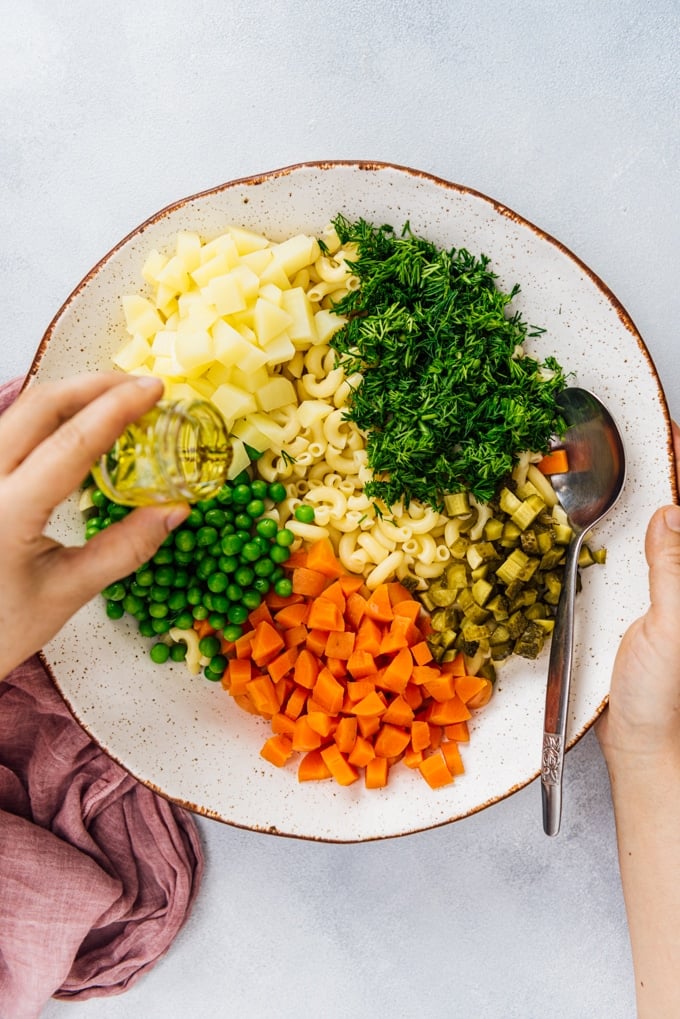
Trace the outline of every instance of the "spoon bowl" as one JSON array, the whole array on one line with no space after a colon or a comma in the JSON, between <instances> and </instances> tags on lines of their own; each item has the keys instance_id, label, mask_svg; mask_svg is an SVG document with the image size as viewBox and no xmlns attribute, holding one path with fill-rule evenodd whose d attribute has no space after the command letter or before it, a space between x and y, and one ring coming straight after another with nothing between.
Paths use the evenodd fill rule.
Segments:
<instances>
[{"instance_id":1,"label":"spoon bowl","mask_svg":"<svg viewBox=\"0 0 680 1019\"><path fill-rule=\"evenodd\" d=\"M560 394L558 402L567 427L563 437L555 446L565 450L569 467L568 472L552 476L552 482L560 503L569 517L573 533L566 557L562 590L556 613L549 660L541 770L543 822L545 833L552 836L558 834L561 818L562 782L567 714L571 681L574 637L574 613L579 556L585 535L615 504L623 488L625 477L625 453L620 432L607 408L592 393L577 387L569 387Z\"/></svg>"}]
</instances>

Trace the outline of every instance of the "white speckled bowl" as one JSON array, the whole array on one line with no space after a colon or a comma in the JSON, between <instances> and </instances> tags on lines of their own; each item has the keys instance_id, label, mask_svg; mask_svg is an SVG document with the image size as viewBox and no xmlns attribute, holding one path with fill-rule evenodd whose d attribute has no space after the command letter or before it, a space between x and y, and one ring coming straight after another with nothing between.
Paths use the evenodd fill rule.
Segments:
<instances>
[{"instance_id":1,"label":"white speckled bowl","mask_svg":"<svg viewBox=\"0 0 680 1019\"><path fill-rule=\"evenodd\" d=\"M109 367L111 355L124 339L121 294L140 290L140 268L149 248L170 245L179 229L193 229L208 237L236 222L280 240L298 231L319 232L337 212L399 227L408 219L414 231L439 244L487 254L502 286L522 285L516 304L528 321L547 330L530 348L539 359L554 353L578 384L594 392L610 407L624 435L629 466L625 490L614 511L598 529L597 540L609 549L606 568L587 570L578 604L573 687L567 738L572 746L604 708L615 649L627 625L645 609L647 591L642 537L654 508L677 498L668 409L651 358L627 313L604 284L562 245L502 205L478 193L410 169L375 163L307 163L230 183L179 202L150 218L100 261L72 293L51 324L36 355L31 374L41 381ZM359 783L345 789L329 782L298 784L294 766L276 770L258 757L268 724L243 713L217 685L190 676L181 664L158 668L149 659L146 644L126 622L111 623L99 598L84 608L44 650L53 679L77 718L99 745L146 785L201 814L251 829L330 841L356 841L399 835L462 818L501 799L535 778L539 771L547 653L534 663L516 661L501 668L495 697L473 723L470 743L464 750L467 773L436 793L407 768L394 769L387 790L367 792ZM63 542L80 543L83 528L74 497L55 513L50 531Z\"/></svg>"}]
</instances>

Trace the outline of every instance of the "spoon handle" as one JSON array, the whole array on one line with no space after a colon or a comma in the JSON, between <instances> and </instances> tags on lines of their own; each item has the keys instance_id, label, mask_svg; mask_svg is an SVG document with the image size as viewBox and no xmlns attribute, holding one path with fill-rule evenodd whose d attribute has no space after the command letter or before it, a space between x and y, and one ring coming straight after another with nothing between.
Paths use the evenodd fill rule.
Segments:
<instances>
[{"instance_id":1,"label":"spoon handle","mask_svg":"<svg viewBox=\"0 0 680 1019\"><path fill-rule=\"evenodd\" d=\"M563 586L557 608L551 643L547 685L541 768L543 822L544 832L552 837L558 833L560 826L562 798L562 778L567 715L571 677L574 636L574 612L578 567L578 559L583 537L583 533L574 537L568 549L564 569Z\"/></svg>"}]
</instances>

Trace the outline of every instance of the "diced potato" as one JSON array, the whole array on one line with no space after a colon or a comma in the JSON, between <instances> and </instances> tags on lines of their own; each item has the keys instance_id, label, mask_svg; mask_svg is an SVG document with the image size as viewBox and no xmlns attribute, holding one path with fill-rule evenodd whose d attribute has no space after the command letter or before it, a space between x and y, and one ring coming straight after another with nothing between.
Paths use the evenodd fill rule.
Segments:
<instances>
[{"instance_id":1,"label":"diced potato","mask_svg":"<svg viewBox=\"0 0 680 1019\"><path fill-rule=\"evenodd\" d=\"M215 277L224 275L235 267L226 252L218 252L212 259L199 266L190 273L192 279L199 288L205 287Z\"/></svg>"},{"instance_id":2,"label":"diced potato","mask_svg":"<svg viewBox=\"0 0 680 1019\"><path fill-rule=\"evenodd\" d=\"M237 281L245 298L246 302L254 302L259 290L260 282L258 275L251 269L247 265L240 263L233 270L233 274Z\"/></svg>"},{"instance_id":3,"label":"diced potato","mask_svg":"<svg viewBox=\"0 0 680 1019\"><path fill-rule=\"evenodd\" d=\"M221 364L216 360L205 373L205 378L216 388L224 383L231 382L232 367Z\"/></svg>"},{"instance_id":4,"label":"diced potato","mask_svg":"<svg viewBox=\"0 0 680 1019\"><path fill-rule=\"evenodd\" d=\"M113 358L114 365L124 371L130 371L144 364L151 354L151 348L147 340L139 335L135 335L121 348Z\"/></svg>"},{"instance_id":5,"label":"diced potato","mask_svg":"<svg viewBox=\"0 0 680 1019\"><path fill-rule=\"evenodd\" d=\"M273 253L271 247L254 251L246 254L241 257L241 263L250 269L260 277L265 269L271 262L273 258Z\"/></svg>"},{"instance_id":6,"label":"diced potato","mask_svg":"<svg viewBox=\"0 0 680 1019\"><path fill-rule=\"evenodd\" d=\"M232 435L231 437L232 453L232 459L227 474L228 480L233 480L240 473L248 467L250 463L250 458L241 439Z\"/></svg>"},{"instance_id":7,"label":"diced potato","mask_svg":"<svg viewBox=\"0 0 680 1019\"><path fill-rule=\"evenodd\" d=\"M182 293L190 288L190 278L188 273L181 258L176 255L169 259L164 269L158 274L158 282L170 289L175 294Z\"/></svg>"},{"instance_id":8,"label":"diced potato","mask_svg":"<svg viewBox=\"0 0 680 1019\"><path fill-rule=\"evenodd\" d=\"M288 328L292 321L290 314L264 298L258 298L255 304L254 315L254 328L259 345L265 348L278 336Z\"/></svg>"},{"instance_id":9,"label":"diced potato","mask_svg":"<svg viewBox=\"0 0 680 1019\"><path fill-rule=\"evenodd\" d=\"M295 354L295 347L285 331L269 343L266 348L267 360L267 364L271 366L275 366L279 364L283 364L290 360Z\"/></svg>"},{"instance_id":10,"label":"diced potato","mask_svg":"<svg viewBox=\"0 0 680 1019\"><path fill-rule=\"evenodd\" d=\"M186 271L190 273L201 264L201 257L202 243L198 234L192 231L180 231L177 236L176 243L176 255L184 264Z\"/></svg>"},{"instance_id":11,"label":"diced potato","mask_svg":"<svg viewBox=\"0 0 680 1019\"><path fill-rule=\"evenodd\" d=\"M210 304L200 292L192 292L179 297L179 306L180 320L185 319L188 327L192 329L210 329L219 317L214 305ZM181 320L177 331L182 329L184 324Z\"/></svg>"},{"instance_id":12,"label":"diced potato","mask_svg":"<svg viewBox=\"0 0 680 1019\"><path fill-rule=\"evenodd\" d=\"M268 412L287 405L297 403L297 396L293 384L287 379L281 376L274 376L263 386L257 388L255 394L260 407L263 411Z\"/></svg>"},{"instance_id":13,"label":"diced potato","mask_svg":"<svg viewBox=\"0 0 680 1019\"><path fill-rule=\"evenodd\" d=\"M329 414L333 408L327 401L317 400L303 400L298 407L298 417L303 428L309 427Z\"/></svg>"},{"instance_id":14,"label":"diced potato","mask_svg":"<svg viewBox=\"0 0 680 1019\"><path fill-rule=\"evenodd\" d=\"M276 448L280 449L285 439L285 434L283 429L267 415L259 412L255 412L250 415L250 420L254 426L266 436L270 440L270 444Z\"/></svg>"},{"instance_id":15,"label":"diced potato","mask_svg":"<svg viewBox=\"0 0 680 1019\"><path fill-rule=\"evenodd\" d=\"M280 308L282 305L283 292L279 286L271 282L267 283L261 283L259 291L258 297L268 301Z\"/></svg>"},{"instance_id":16,"label":"diced potato","mask_svg":"<svg viewBox=\"0 0 680 1019\"><path fill-rule=\"evenodd\" d=\"M246 309L246 301L237 277L230 272L219 276L213 277L203 289L202 292L208 302L213 305L220 316L229 315Z\"/></svg>"},{"instance_id":17,"label":"diced potato","mask_svg":"<svg viewBox=\"0 0 680 1019\"><path fill-rule=\"evenodd\" d=\"M194 401L204 399L201 395L193 386L188 383L170 380L166 382L165 393L166 398L172 400L189 400Z\"/></svg>"},{"instance_id":18,"label":"diced potato","mask_svg":"<svg viewBox=\"0 0 680 1019\"><path fill-rule=\"evenodd\" d=\"M154 358L152 362L152 370L153 374L163 379L180 379L187 374L174 356L160 356Z\"/></svg>"},{"instance_id":19,"label":"diced potato","mask_svg":"<svg viewBox=\"0 0 680 1019\"><path fill-rule=\"evenodd\" d=\"M314 342L319 343L328 343L331 338L346 322L346 318L331 311L325 309L321 309L314 314L314 318L317 338Z\"/></svg>"},{"instance_id":20,"label":"diced potato","mask_svg":"<svg viewBox=\"0 0 680 1019\"><path fill-rule=\"evenodd\" d=\"M313 263L320 256L320 249L315 237L301 234L273 246L274 261L282 267L289 279L293 277L299 270Z\"/></svg>"},{"instance_id":21,"label":"diced potato","mask_svg":"<svg viewBox=\"0 0 680 1019\"><path fill-rule=\"evenodd\" d=\"M234 384L247 391L256 395L259 389L265 386L269 383L271 376L266 366L259 367L255 370L247 371L238 366L234 366L231 370L232 379L231 380Z\"/></svg>"},{"instance_id":22,"label":"diced potato","mask_svg":"<svg viewBox=\"0 0 680 1019\"><path fill-rule=\"evenodd\" d=\"M212 333L214 340L214 352L215 360L227 366L237 365L247 372L252 372L264 365L267 360L267 354L248 340L238 331L223 320L218 320L213 328Z\"/></svg>"},{"instance_id":23,"label":"diced potato","mask_svg":"<svg viewBox=\"0 0 680 1019\"><path fill-rule=\"evenodd\" d=\"M157 284L159 275L168 262L168 258L155 249L152 249L145 261L142 268L142 276L145 281L151 284Z\"/></svg>"},{"instance_id":24,"label":"diced potato","mask_svg":"<svg viewBox=\"0 0 680 1019\"><path fill-rule=\"evenodd\" d=\"M286 290L290 288L290 281L282 265L274 259L267 265L259 275L262 284L273 284L281 290Z\"/></svg>"},{"instance_id":25,"label":"diced potato","mask_svg":"<svg viewBox=\"0 0 680 1019\"><path fill-rule=\"evenodd\" d=\"M242 228L231 226L228 231L229 234L235 242L239 255L244 255L263 248L268 248L271 242L264 236Z\"/></svg>"},{"instance_id":26,"label":"diced potato","mask_svg":"<svg viewBox=\"0 0 680 1019\"><path fill-rule=\"evenodd\" d=\"M211 398L214 403L228 421L233 421L238 418L253 413L257 410L257 404L253 395L229 383L224 383L215 390Z\"/></svg>"},{"instance_id":27,"label":"diced potato","mask_svg":"<svg viewBox=\"0 0 680 1019\"><path fill-rule=\"evenodd\" d=\"M162 356L167 357L174 356L175 350L176 335L176 330L166 330L159 330L154 337L151 346L151 352L156 356Z\"/></svg>"},{"instance_id":28,"label":"diced potato","mask_svg":"<svg viewBox=\"0 0 680 1019\"><path fill-rule=\"evenodd\" d=\"M214 360L214 341L208 330L178 331L175 346L175 355L176 359L189 378L195 377L203 372Z\"/></svg>"},{"instance_id":29,"label":"diced potato","mask_svg":"<svg viewBox=\"0 0 680 1019\"><path fill-rule=\"evenodd\" d=\"M282 292L282 307L291 316L292 321L287 331L294 344L299 341L313 344L316 340L317 335L313 311L304 291L300 286Z\"/></svg>"},{"instance_id":30,"label":"diced potato","mask_svg":"<svg viewBox=\"0 0 680 1019\"><path fill-rule=\"evenodd\" d=\"M255 426L250 418L242 418L235 422L232 429L232 435L241 439L244 443L260 452L262 452L269 448L270 444L270 439L260 430Z\"/></svg>"},{"instance_id":31,"label":"diced potato","mask_svg":"<svg viewBox=\"0 0 680 1019\"><path fill-rule=\"evenodd\" d=\"M229 233L224 233L203 245L201 252L201 263L204 264L208 262L217 255L222 253L226 255L231 268L239 263L239 254L234 240Z\"/></svg>"},{"instance_id":32,"label":"diced potato","mask_svg":"<svg viewBox=\"0 0 680 1019\"><path fill-rule=\"evenodd\" d=\"M164 323L153 303L142 296L132 295L124 297L122 302L127 331L133 336L137 335L145 339L149 338L157 331L163 327Z\"/></svg>"}]
</instances>

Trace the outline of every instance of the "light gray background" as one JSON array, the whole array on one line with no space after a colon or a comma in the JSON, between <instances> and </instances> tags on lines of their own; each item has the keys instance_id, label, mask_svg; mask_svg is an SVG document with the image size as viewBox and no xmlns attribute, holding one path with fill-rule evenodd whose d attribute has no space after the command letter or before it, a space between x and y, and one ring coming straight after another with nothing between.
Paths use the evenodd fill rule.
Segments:
<instances>
[{"instance_id":1,"label":"light gray background","mask_svg":"<svg viewBox=\"0 0 680 1019\"><path fill-rule=\"evenodd\" d=\"M224 181L308 159L373 158L414 166L490 194L557 237L603 278L627 309L649 346L675 416L680 414L676 345L680 313L678 63L680 12L677 0L489 0L482 2L378 0L241 0L184 1L0 0L0 276L3 288L0 377L24 373L51 315L97 259L142 219L173 200ZM200 821L207 857L206 879L192 916L164 961L123 997L47 1006L47 1019L221 1017L315 1019L450 1017L469 1019L625 1019L634 1015L633 983L607 776L595 738L590 732L568 756L563 831L555 841L541 833L539 790L535 784L478 816L438 830L383 843L337 846L268 837Z\"/></svg>"}]
</instances>

